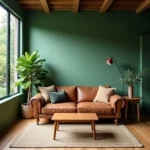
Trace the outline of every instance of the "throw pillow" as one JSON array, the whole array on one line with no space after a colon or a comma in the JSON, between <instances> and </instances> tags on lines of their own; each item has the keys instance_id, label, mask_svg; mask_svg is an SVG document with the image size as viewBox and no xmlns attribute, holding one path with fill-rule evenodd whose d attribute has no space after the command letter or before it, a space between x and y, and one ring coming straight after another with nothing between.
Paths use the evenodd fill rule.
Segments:
<instances>
[{"instance_id":1,"label":"throw pillow","mask_svg":"<svg viewBox=\"0 0 150 150\"><path fill-rule=\"evenodd\" d=\"M95 98L93 101L94 102L103 102L109 104L109 99L112 94L116 89L117 88L107 88L100 86L99 87L99 88Z\"/></svg>"},{"instance_id":2,"label":"throw pillow","mask_svg":"<svg viewBox=\"0 0 150 150\"><path fill-rule=\"evenodd\" d=\"M44 98L46 103L50 103L49 93L51 92L55 92L56 90L54 85L46 87L38 87L39 90Z\"/></svg>"},{"instance_id":3,"label":"throw pillow","mask_svg":"<svg viewBox=\"0 0 150 150\"><path fill-rule=\"evenodd\" d=\"M51 102L52 104L59 103L67 102L68 101L67 98L65 91L61 91L63 92L50 92L50 96Z\"/></svg>"}]
</instances>

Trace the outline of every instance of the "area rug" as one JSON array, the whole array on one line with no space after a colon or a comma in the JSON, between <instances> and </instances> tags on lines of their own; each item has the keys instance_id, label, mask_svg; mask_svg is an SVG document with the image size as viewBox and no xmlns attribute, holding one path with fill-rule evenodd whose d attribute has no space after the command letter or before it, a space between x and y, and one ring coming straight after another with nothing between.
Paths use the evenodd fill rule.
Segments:
<instances>
[{"instance_id":1,"label":"area rug","mask_svg":"<svg viewBox=\"0 0 150 150\"><path fill-rule=\"evenodd\" d=\"M53 124L46 124L38 125L31 123L33 124L28 124L26 128L16 137L15 138L14 142L9 146L12 148L50 148L55 147L59 148L64 147L75 148L79 147L90 148L113 147L111 148L119 147L117 148L128 147L144 147L126 127L125 125L117 125L117 126L113 124L96 124L96 139L95 141L92 134L91 125L89 124L60 124L59 129L57 132L56 136L56 140L53 140L53 128L54 128Z\"/></svg>"}]
</instances>

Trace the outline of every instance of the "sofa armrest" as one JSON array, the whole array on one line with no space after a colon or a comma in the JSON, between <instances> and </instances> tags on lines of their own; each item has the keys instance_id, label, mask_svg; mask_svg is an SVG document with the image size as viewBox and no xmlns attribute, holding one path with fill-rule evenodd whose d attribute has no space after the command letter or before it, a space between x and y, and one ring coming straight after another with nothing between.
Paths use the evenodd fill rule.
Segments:
<instances>
[{"instance_id":1,"label":"sofa armrest","mask_svg":"<svg viewBox=\"0 0 150 150\"><path fill-rule=\"evenodd\" d=\"M45 105L45 101L41 93L36 94L34 97L33 96L30 100L30 103L33 108L33 114L34 118L38 118L39 113L43 112L42 111L42 107Z\"/></svg>"},{"instance_id":2,"label":"sofa armrest","mask_svg":"<svg viewBox=\"0 0 150 150\"><path fill-rule=\"evenodd\" d=\"M116 94L114 96L113 94L110 98L110 103L111 107L115 108L114 109L114 113L118 116L116 117L120 117L121 113L121 108L123 108L125 104L124 101L124 99L120 96Z\"/></svg>"}]
</instances>

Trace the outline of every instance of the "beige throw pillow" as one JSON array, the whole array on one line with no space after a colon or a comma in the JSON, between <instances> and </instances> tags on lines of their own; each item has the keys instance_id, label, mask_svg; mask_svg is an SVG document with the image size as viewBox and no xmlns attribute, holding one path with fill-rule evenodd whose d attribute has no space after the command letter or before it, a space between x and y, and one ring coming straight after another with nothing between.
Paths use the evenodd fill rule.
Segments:
<instances>
[{"instance_id":1,"label":"beige throw pillow","mask_svg":"<svg viewBox=\"0 0 150 150\"><path fill-rule=\"evenodd\" d=\"M112 94L116 89L117 88L107 88L100 86L99 87L99 88L95 98L93 101L94 102L102 102L110 104L109 103L109 99Z\"/></svg>"},{"instance_id":2,"label":"beige throw pillow","mask_svg":"<svg viewBox=\"0 0 150 150\"><path fill-rule=\"evenodd\" d=\"M55 86L53 84L52 86L44 87L38 87L39 90L44 98L46 103L50 103L50 98L49 93L52 92L56 92Z\"/></svg>"}]
</instances>

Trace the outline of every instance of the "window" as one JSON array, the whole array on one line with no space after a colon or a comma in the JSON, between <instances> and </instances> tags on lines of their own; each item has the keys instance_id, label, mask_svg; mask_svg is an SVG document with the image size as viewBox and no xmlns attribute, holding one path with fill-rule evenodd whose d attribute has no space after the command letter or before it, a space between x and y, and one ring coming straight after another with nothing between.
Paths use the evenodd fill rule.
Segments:
<instances>
[{"instance_id":1,"label":"window","mask_svg":"<svg viewBox=\"0 0 150 150\"><path fill-rule=\"evenodd\" d=\"M19 34L20 36L20 19L11 12L0 3L0 100L6 97L8 97L19 92L18 89L18 87L15 87L15 83L18 77L15 67L16 65L16 61L19 55L19 51L20 39Z\"/></svg>"}]
</instances>

